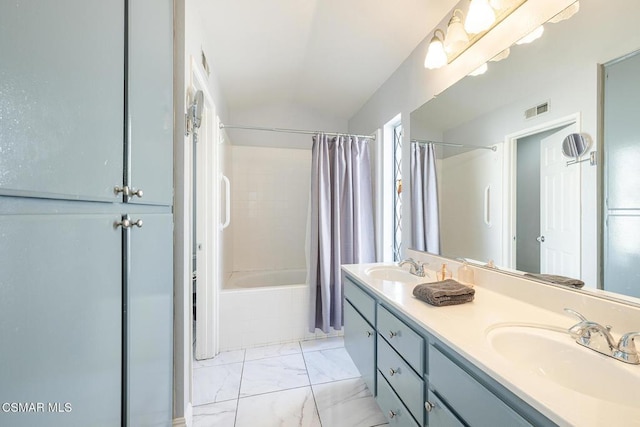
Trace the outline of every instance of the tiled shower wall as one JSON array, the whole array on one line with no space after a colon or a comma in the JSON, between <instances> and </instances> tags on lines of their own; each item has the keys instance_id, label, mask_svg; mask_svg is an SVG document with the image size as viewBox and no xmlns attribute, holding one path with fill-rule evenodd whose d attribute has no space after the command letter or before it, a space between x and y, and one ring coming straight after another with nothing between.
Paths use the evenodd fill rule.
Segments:
<instances>
[{"instance_id":1,"label":"tiled shower wall","mask_svg":"<svg viewBox=\"0 0 640 427\"><path fill-rule=\"evenodd\" d=\"M310 185L311 150L239 146L231 146L231 215L233 226L233 271L300 269L306 268L305 255L306 228Z\"/></svg>"}]
</instances>

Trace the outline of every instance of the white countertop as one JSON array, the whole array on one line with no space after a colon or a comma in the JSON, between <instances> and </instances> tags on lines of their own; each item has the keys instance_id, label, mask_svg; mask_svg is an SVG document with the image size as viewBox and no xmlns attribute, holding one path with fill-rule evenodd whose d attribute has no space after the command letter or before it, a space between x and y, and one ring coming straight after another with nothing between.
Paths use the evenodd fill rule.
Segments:
<instances>
[{"instance_id":1,"label":"white countertop","mask_svg":"<svg viewBox=\"0 0 640 427\"><path fill-rule=\"evenodd\" d=\"M528 323L541 324L563 328L568 328L575 324L575 320L563 314L545 309L499 293L479 285L475 285L475 298L473 302L453 306L435 307L415 298L412 293L414 285L391 281L370 279L365 273L368 268L385 264L344 265L342 269L387 304L399 310L438 339L464 357L555 423L562 426L623 426L640 425L640 397L635 407L629 406L583 394L562 386L540 375L523 369L507 360L491 347L486 337L488 328L499 323ZM610 364L617 364L616 369L622 369L639 378L638 386L640 387L640 365L630 365L593 352L597 356L594 370L605 369ZM602 387L615 387L615 384L602 384ZM589 371L584 375L589 378ZM589 353L593 350L583 349Z\"/></svg>"}]
</instances>

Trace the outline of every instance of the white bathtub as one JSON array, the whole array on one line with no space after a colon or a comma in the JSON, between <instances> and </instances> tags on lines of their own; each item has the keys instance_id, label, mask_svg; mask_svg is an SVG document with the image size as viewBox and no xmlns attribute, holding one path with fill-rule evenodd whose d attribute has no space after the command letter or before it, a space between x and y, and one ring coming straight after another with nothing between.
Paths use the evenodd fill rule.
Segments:
<instances>
[{"instance_id":1,"label":"white bathtub","mask_svg":"<svg viewBox=\"0 0 640 427\"><path fill-rule=\"evenodd\" d=\"M220 351L224 351L291 342L314 338L341 335L342 331L332 331L328 334L317 331L311 334L308 330L309 306L309 290L306 284L306 270L282 270L280 271L234 272L225 284L220 294Z\"/></svg>"},{"instance_id":2,"label":"white bathtub","mask_svg":"<svg viewBox=\"0 0 640 427\"><path fill-rule=\"evenodd\" d=\"M225 284L224 289L236 289L257 288L296 285L304 285L306 281L306 270L302 269L296 270L282 270L262 271L236 272L232 273L230 277Z\"/></svg>"}]
</instances>

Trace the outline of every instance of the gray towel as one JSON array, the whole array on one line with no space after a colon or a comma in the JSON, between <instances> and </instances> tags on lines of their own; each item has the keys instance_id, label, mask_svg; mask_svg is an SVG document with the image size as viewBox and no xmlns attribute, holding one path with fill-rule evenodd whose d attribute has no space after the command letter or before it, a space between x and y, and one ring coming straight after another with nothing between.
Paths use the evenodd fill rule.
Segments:
<instances>
[{"instance_id":1,"label":"gray towel","mask_svg":"<svg viewBox=\"0 0 640 427\"><path fill-rule=\"evenodd\" d=\"M584 286L584 282L578 279L575 279L563 276L548 274L525 273L525 276L531 277L540 280L555 284L567 286L577 288L581 288Z\"/></svg>"},{"instance_id":2,"label":"gray towel","mask_svg":"<svg viewBox=\"0 0 640 427\"><path fill-rule=\"evenodd\" d=\"M443 306L460 304L473 301L475 292L473 288L462 284L452 279L448 279L443 281L421 284L416 286L413 291L413 295L419 299L435 306Z\"/></svg>"}]
</instances>

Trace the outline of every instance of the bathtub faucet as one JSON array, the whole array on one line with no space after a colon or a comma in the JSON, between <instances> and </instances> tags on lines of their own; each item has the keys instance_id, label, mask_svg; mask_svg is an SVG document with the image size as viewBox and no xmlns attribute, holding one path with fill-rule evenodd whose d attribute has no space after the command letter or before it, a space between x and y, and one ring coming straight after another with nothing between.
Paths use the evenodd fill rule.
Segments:
<instances>
[{"instance_id":1,"label":"bathtub faucet","mask_svg":"<svg viewBox=\"0 0 640 427\"><path fill-rule=\"evenodd\" d=\"M409 264L410 268L409 272L414 275L424 277L426 273L424 267L429 264L417 261L412 258L408 258L397 263L399 267Z\"/></svg>"}]
</instances>

